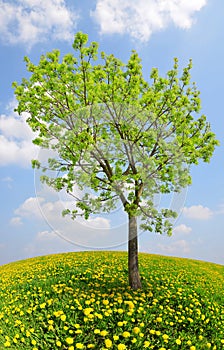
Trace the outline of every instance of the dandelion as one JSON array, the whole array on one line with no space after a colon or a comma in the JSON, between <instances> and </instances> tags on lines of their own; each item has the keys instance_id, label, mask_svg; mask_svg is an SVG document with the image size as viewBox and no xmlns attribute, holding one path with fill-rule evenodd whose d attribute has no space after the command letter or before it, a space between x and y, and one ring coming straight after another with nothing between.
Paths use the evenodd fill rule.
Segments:
<instances>
[{"instance_id":1,"label":"dandelion","mask_svg":"<svg viewBox=\"0 0 224 350\"><path fill-rule=\"evenodd\" d=\"M73 338L69 337L68 337L65 339L66 343L70 345L74 343L74 342Z\"/></svg>"},{"instance_id":2,"label":"dandelion","mask_svg":"<svg viewBox=\"0 0 224 350\"><path fill-rule=\"evenodd\" d=\"M119 345L118 343L118 350L126 350L127 349L125 345L120 343Z\"/></svg>"},{"instance_id":3,"label":"dandelion","mask_svg":"<svg viewBox=\"0 0 224 350\"><path fill-rule=\"evenodd\" d=\"M94 332L94 334L100 334L100 330L99 329L95 329Z\"/></svg>"},{"instance_id":4,"label":"dandelion","mask_svg":"<svg viewBox=\"0 0 224 350\"><path fill-rule=\"evenodd\" d=\"M100 333L101 336L106 336L108 333L108 331L104 330L103 329Z\"/></svg>"},{"instance_id":5,"label":"dandelion","mask_svg":"<svg viewBox=\"0 0 224 350\"><path fill-rule=\"evenodd\" d=\"M176 344L179 345L181 344L181 340L180 339L176 339Z\"/></svg>"},{"instance_id":6,"label":"dandelion","mask_svg":"<svg viewBox=\"0 0 224 350\"><path fill-rule=\"evenodd\" d=\"M133 330L134 333L137 334L140 332L140 328L138 327L134 327Z\"/></svg>"},{"instance_id":7,"label":"dandelion","mask_svg":"<svg viewBox=\"0 0 224 350\"><path fill-rule=\"evenodd\" d=\"M119 339L119 336L118 335L114 335L113 338L115 341Z\"/></svg>"},{"instance_id":8,"label":"dandelion","mask_svg":"<svg viewBox=\"0 0 224 350\"><path fill-rule=\"evenodd\" d=\"M148 348L150 344L150 342L149 341L145 341L144 344L144 348Z\"/></svg>"},{"instance_id":9,"label":"dandelion","mask_svg":"<svg viewBox=\"0 0 224 350\"><path fill-rule=\"evenodd\" d=\"M162 335L162 337L164 340L168 340L169 338L170 337L166 334Z\"/></svg>"},{"instance_id":10,"label":"dandelion","mask_svg":"<svg viewBox=\"0 0 224 350\"><path fill-rule=\"evenodd\" d=\"M106 348L111 348L112 346L112 341L109 339L105 339L105 344Z\"/></svg>"},{"instance_id":11,"label":"dandelion","mask_svg":"<svg viewBox=\"0 0 224 350\"><path fill-rule=\"evenodd\" d=\"M5 347L10 347L11 345L10 341L7 340L4 344Z\"/></svg>"},{"instance_id":12,"label":"dandelion","mask_svg":"<svg viewBox=\"0 0 224 350\"><path fill-rule=\"evenodd\" d=\"M121 314L125 311L124 310L120 308L117 310L119 314Z\"/></svg>"},{"instance_id":13,"label":"dandelion","mask_svg":"<svg viewBox=\"0 0 224 350\"><path fill-rule=\"evenodd\" d=\"M76 349L83 349L84 347L85 346L81 343L77 343L76 345Z\"/></svg>"},{"instance_id":14,"label":"dandelion","mask_svg":"<svg viewBox=\"0 0 224 350\"><path fill-rule=\"evenodd\" d=\"M126 338L130 337L130 333L126 331L124 332L122 333L124 334L122 334L124 338Z\"/></svg>"}]
</instances>

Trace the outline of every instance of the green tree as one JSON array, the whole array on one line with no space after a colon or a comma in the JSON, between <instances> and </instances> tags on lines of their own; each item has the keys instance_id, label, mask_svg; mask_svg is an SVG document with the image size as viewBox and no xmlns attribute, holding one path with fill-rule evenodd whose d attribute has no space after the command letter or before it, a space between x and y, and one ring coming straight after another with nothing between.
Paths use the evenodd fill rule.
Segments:
<instances>
[{"instance_id":1,"label":"green tree","mask_svg":"<svg viewBox=\"0 0 224 350\"><path fill-rule=\"evenodd\" d=\"M55 178L44 173L41 180L58 191L65 189L71 195L76 184L83 192L82 198L76 198L75 210L65 210L63 214L70 214L73 219L82 214L87 220L91 214L111 211L121 201L129 219L128 252L129 284L134 289L141 288L141 281L138 266L138 250L137 217L141 222L141 229L172 235L172 226L169 219L177 214L171 210L156 208L153 203L154 193L168 193L180 190L191 183L189 168L190 164L197 164L201 158L205 163L209 161L218 142L204 115L195 119L200 110L199 90L190 80L191 60L179 77L178 72L178 60L174 59L174 66L164 77L160 77L157 69L153 68L148 82L143 77L141 61L137 53L133 50L126 65L113 55L106 55L103 51L98 59L98 44L94 41L88 45L88 35L78 32L75 37L73 45L76 55L68 53L60 60L60 53L57 49L40 57L39 64L35 65L26 57L27 70L31 73L29 79L23 79L21 84L13 83L18 103L17 113L29 112L27 122L37 135L33 142L43 148L55 150L55 157L49 159L46 167L37 160L32 161L34 167L57 171ZM90 195L85 189L91 189L97 196Z\"/></svg>"}]
</instances>

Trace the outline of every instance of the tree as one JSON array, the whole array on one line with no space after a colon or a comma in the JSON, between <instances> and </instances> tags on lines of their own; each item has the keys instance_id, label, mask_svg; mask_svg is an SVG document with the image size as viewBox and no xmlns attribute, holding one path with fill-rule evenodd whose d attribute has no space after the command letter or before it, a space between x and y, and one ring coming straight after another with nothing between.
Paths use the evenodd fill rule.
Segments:
<instances>
[{"instance_id":1,"label":"tree","mask_svg":"<svg viewBox=\"0 0 224 350\"><path fill-rule=\"evenodd\" d=\"M57 171L57 177L48 176L45 172L41 180L59 191L64 189L72 195L75 184L84 192L82 198L76 198L75 210L65 210L63 214L70 214L73 219L80 215L88 219L91 214L111 211L120 200L129 219L128 252L129 284L134 289L141 288L141 281L138 266L138 251L137 218L141 221L141 227L146 230L172 235L172 226L168 218L175 217L176 213L167 209L158 210L153 204L153 196L157 193L167 193L180 190L191 183L189 165L196 164L201 159L205 162L209 161L218 142L204 115L195 119L200 110L199 92L190 79L191 59L179 78L178 73L178 61L175 57L173 67L164 78L160 77L157 68L152 68L149 83L143 77L141 61L137 53L133 50L127 64L112 55L106 55L103 51L98 59L98 44L94 41L87 47L88 35L78 32L75 37L73 45L76 55L67 54L60 60L60 50L55 50L42 56L38 65L32 64L29 58L25 57L27 69L31 74L29 79L23 79L21 84L13 83L18 102L17 113L29 112L27 122L38 135L32 142L43 148L52 149L56 152L56 156L49 159L47 167L42 165L38 160L32 160L33 167L42 168L43 172L48 169ZM93 196L84 189L92 189L98 196Z\"/></svg>"}]
</instances>

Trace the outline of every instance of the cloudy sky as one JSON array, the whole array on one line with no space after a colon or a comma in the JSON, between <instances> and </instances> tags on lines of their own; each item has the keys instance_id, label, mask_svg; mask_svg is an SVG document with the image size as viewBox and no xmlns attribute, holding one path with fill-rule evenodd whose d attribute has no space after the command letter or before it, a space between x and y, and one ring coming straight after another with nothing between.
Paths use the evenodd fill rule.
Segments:
<instances>
[{"instance_id":1,"label":"cloudy sky","mask_svg":"<svg viewBox=\"0 0 224 350\"><path fill-rule=\"evenodd\" d=\"M132 49L136 49L141 57L145 76L148 77L152 67L157 67L163 76L172 66L174 56L179 59L180 67L186 66L190 57L193 61L192 80L196 82L201 93L202 107L201 113L205 114L221 144L216 150L210 164L201 163L191 169L193 184L179 195L172 194L165 199L159 196L155 199L159 205L166 205L178 211L179 217L174 223L174 232L171 238L153 233L139 232L140 251L152 253L204 260L224 264L224 149L223 145L224 135L223 111L224 49L223 39L224 29L223 15L224 11L224 4L222 0L81 0L0 0L0 183L1 199L0 224L0 264L44 254L91 249L127 249L127 221L120 206L111 215L95 216L88 221L80 220L73 221L61 218L61 211L66 207L72 207L72 201L62 193L56 193L40 184L39 173L32 170L30 163L31 159L46 157L45 153L36 149L32 143L33 135L26 123L26 115L20 117L13 111L16 106L16 102L11 85L13 81L20 82L27 74L23 57L27 54L33 62L37 63L41 55L56 48L61 50L62 55L72 51L72 44L75 33L80 30L88 34L90 41L99 41L100 50L116 55L126 63Z\"/></svg>"}]
</instances>

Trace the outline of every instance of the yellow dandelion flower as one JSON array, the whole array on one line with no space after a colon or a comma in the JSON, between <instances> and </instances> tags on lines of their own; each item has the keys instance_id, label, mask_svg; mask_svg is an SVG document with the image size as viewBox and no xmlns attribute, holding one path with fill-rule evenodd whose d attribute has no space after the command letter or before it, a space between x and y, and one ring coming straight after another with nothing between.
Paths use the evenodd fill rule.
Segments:
<instances>
[{"instance_id":1,"label":"yellow dandelion flower","mask_svg":"<svg viewBox=\"0 0 224 350\"><path fill-rule=\"evenodd\" d=\"M76 345L76 349L83 349L84 347L85 346L81 343L77 343Z\"/></svg>"},{"instance_id":2,"label":"yellow dandelion flower","mask_svg":"<svg viewBox=\"0 0 224 350\"><path fill-rule=\"evenodd\" d=\"M169 339L169 336L166 334L165 334L161 337L165 340Z\"/></svg>"},{"instance_id":3,"label":"yellow dandelion flower","mask_svg":"<svg viewBox=\"0 0 224 350\"><path fill-rule=\"evenodd\" d=\"M105 339L105 344L106 348L111 348L112 346L112 341L109 339Z\"/></svg>"},{"instance_id":4,"label":"yellow dandelion flower","mask_svg":"<svg viewBox=\"0 0 224 350\"><path fill-rule=\"evenodd\" d=\"M63 346L62 345L61 341L56 341L56 345L59 347Z\"/></svg>"},{"instance_id":5,"label":"yellow dandelion flower","mask_svg":"<svg viewBox=\"0 0 224 350\"><path fill-rule=\"evenodd\" d=\"M7 340L4 344L5 347L10 347L11 345L10 341Z\"/></svg>"},{"instance_id":6,"label":"yellow dandelion flower","mask_svg":"<svg viewBox=\"0 0 224 350\"><path fill-rule=\"evenodd\" d=\"M119 345L118 343L118 350L126 350L127 349L125 345L120 343Z\"/></svg>"},{"instance_id":7,"label":"yellow dandelion flower","mask_svg":"<svg viewBox=\"0 0 224 350\"><path fill-rule=\"evenodd\" d=\"M99 329L95 329L94 332L94 334L100 334L100 330Z\"/></svg>"},{"instance_id":8,"label":"yellow dandelion flower","mask_svg":"<svg viewBox=\"0 0 224 350\"><path fill-rule=\"evenodd\" d=\"M41 304L40 305L41 310L42 309L46 307L46 303L45 302Z\"/></svg>"},{"instance_id":9,"label":"yellow dandelion flower","mask_svg":"<svg viewBox=\"0 0 224 350\"><path fill-rule=\"evenodd\" d=\"M63 315L60 317L61 321L65 321L66 319L66 315Z\"/></svg>"},{"instance_id":10,"label":"yellow dandelion flower","mask_svg":"<svg viewBox=\"0 0 224 350\"><path fill-rule=\"evenodd\" d=\"M150 342L149 341L145 341L144 344L144 348L148 348L150 344Z\"/></svg>"},{"instance_id":11,"label":"yellow dandelion flower","mask_svg":"<svg viewBox=\"0 0 224 350\"><path fill-rule=\"evenodd\" d=\"M73 338L69 337L68 337L65 339L66 343L70 345L74 343L74 342Z\"/></svg>"},{"instance_id":12,"label":"yellow dandelion flower","mask_svg":"<svg viewBox=\"0 0 224 350\"><path fill-rule=\"evenodd\" d=\"M179 345L181 344L181 340L180 339L176 339L176 344Z\"/></svg>"},{"instance_id":13,"label":"yellow dandelion flower","mask_svg":"<svg viewBox=\"0 0 224 350\"><path fill-rule=\"evenodd\" d=\"M119 336L118 335L114 335L113 338L115 341L119 339Z\"/></svg>"},{"instance_id":14,"label":"yellow dandelion flower","mask_svg":"<svg viewBox=\"0 0 224 350\"><path fill-rule=\"evenodd\" d=\"M103 329L100 333L101 336L106 336L108 333L108 331L104 330Z\"/></svg>"},{"instance_id":15,"label":"yellow dandelion flower","mask_svg":"<svg viewBox=\"0 0 224 350\"><path fill-rule=\"evenodd\" d=\"M137 334L140 332L140 328L138 327L134 327L133 330L134 333Z\"/></svg>"},{"instance_id":16,"label":"yellow dandelion flower","mask_svg":"<svg viewBox=\"0 0 224 350\"><path fill-rule=\"evenodd\" d=\"M93 311L93 308L85 308L83 311L86 317L87 316Z\"/></svg>"}]
</instances>

